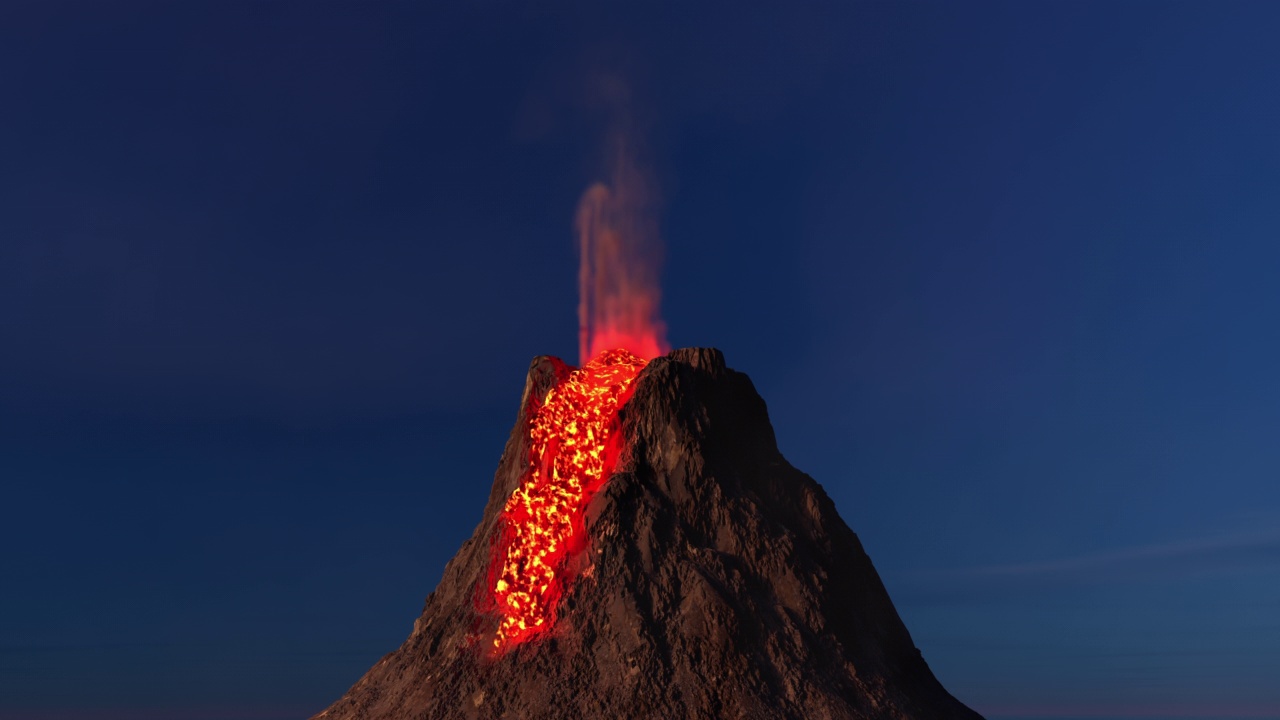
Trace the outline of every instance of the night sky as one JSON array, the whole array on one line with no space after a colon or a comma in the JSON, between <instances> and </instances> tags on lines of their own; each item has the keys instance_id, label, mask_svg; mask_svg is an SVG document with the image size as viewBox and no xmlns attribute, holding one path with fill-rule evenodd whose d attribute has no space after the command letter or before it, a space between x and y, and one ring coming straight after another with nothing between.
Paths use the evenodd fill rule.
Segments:
<instances>
[{"instance_id":1,"label":"night sky","mask_svg":"<svg viewBox=\"0 0 1280 720\"><path fill-rule=\"evenodd\" d=\"M618 107L600 89L627 87L626 114L662 196L663 310L672 346L718 346L765 396L784 455L823 484L867 548L924 656L951 693L991 717L1280 718L1280 14L1280 3L1070 2L829 4L653 3L58 2L10 0L0 6L0 718L7 720L283 720L317 713L406 636L446 563L479 520L533 355L577 356L574 205L600 171L603 139Z\"/></svg>"}]
</instances>

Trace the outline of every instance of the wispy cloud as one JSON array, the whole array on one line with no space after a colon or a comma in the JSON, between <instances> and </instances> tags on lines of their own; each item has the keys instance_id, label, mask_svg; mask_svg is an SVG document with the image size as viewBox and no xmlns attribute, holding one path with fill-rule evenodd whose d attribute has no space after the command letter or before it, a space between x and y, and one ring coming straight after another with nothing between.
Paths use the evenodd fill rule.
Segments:
<instances>
[{"instance_id":1,"label":"wispy cloud","mask_svg":"<svg viewBox=\"0 0 1280 720\"><path fill-rule=\"evenodd\" d=\"M1184 580L1223 572L1261 572L1280 569L1280 531L1263 532L1207 537L1126 547L1062 558L915 573L904 577L903 589L909 601L960 601L999 594L1100 585Z\"/></svg>"},{"instance_id":2,"label":"wispy cloud","mask_svg":"<svg viewBox=\"0 0 1280 720\"><path fill-rule=\"evenodd\" d=\"M1010 564L982 566L958 571L958 574L974 577L1056 577L1086 580L1119 574L1128 575L1134 572L1188 574L1212 570L1262 568L1280 568L1280 531L1223 537L1204 538L1124 548L1060 559Z\"/></svg>"}]
</instances>

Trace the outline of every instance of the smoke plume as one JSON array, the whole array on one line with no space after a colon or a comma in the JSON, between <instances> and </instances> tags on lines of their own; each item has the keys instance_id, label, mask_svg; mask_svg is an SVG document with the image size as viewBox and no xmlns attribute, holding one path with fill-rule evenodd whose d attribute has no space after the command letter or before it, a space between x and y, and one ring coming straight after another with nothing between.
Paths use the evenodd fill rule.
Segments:
<instances>
[{"instance_id":1,"label":"smoke plume","mask_svg":"<svg viewBox=\"0 0 1280 720\"><path fill-rule=\"evenodd\" d=\"M637 164L632 146L622 138L614 141L608 182L597 182L587 189L577 205L576 224L580 257L579 282L579 362L585 363L607 349L625 349L647 360L669 352L659 310L660 302L659 273L661 262L661 243L658 233L656 198L649 178Z\"/></svg>"}]
</instances>

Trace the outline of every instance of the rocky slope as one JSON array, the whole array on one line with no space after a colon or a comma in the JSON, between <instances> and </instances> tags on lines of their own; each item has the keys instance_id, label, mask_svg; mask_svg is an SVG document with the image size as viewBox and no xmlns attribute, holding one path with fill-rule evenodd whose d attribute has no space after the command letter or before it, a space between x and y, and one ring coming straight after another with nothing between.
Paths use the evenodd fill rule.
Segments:
<instances>
[{"instance_id":1,"label":"rocky slope","mask_svg":"<svg viewBox=\"0 0 1280 720\"><path fill-rule=\"evenodd\" d=\"M652 361L639 375L633 397L618 415L624 450L613 476L586 509L587 549L572 560L577 578L562 598L554 631L499 655L488 651L497 619L477 610L477 595L485 585L498 516L529 462L525 427L533 403L571 370L553 357L533 361L515 427L505 449L482 522L447 567L405 644L382 659L318 720L645 718L650 719L980 719L940 685L915 647L869 559L818 483L788 464L778 451L764 403L746 376L728 369L717 349L683 349Z\"/></svg>"}]
</instances>

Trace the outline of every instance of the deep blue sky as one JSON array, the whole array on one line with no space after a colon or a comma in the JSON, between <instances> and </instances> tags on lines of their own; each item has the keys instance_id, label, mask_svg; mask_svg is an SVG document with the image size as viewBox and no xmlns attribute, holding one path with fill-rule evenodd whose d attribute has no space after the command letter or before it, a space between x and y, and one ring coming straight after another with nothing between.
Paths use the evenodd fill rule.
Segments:
<instances>
[{"instance_id":1,"label":"deep blue sky","mask_svg":"<svg viewBox=\"0 0 1280 720\"><path fill-rule=\"evenodd\" d=\"M626 79L664 200L664 312L674 346L717 345L762 391L787 458L824 484L873 557L924 655L954 694L991 716L1280 717L1280 92L1280 5L1170 2L850 3L756 11L737 3L607 3L6 2L0 9L0 719L281 720L315 713L404 638L446 562L477 523L533 354L576 355L573 205L597 172L604 118L591 90L601 76Z\"/></svg>"}]
</instances>

